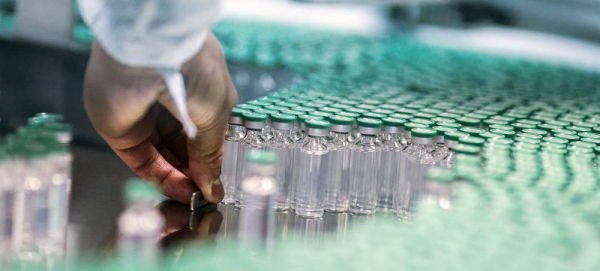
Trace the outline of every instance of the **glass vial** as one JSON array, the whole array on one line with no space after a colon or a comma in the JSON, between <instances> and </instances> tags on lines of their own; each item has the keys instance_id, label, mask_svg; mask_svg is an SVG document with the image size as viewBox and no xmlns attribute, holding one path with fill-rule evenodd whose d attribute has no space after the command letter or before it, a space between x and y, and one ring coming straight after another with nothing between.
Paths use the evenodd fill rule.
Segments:
<instances>
[{"instance_id":1,"label":"glass vial","mask_svg":"<svg viewBox=\"0 0 600 271\"><path fill-rule=\"evenodd\" d=\"M331 132L328 138L328 146L329 150L327 175L325 183L324 210L332 212L344 212L348 210L348 205L350 158L350 139L352 130L352 126L355 122L354 118L342 116L334 116L329 118L331 125Z\"/></svg>"},{"instance_id":2,"label":"glass vial","mask_svg":"<svg viewBox=\"0 0 600 271\"><path fill-rule=\"evenodd\" d=\"M393 193L399 183L401 169L400 164L400 160L402 153L402 145L401 140L404 133L403 125L406 121L402 119L388 117L383 119L382 154L381 153L380 173L378 176L378 195L377 210L383 212L389 212L394 210L393 201Z\"/></svg>"},{"instance_id":3,"label":"glass vial","mask_svg":"<svg viewBox=\"0 0 600 271\"><path fill-rule=\"evenodd\" d=\"M277 161L275 167L275 172L274 179L275 179L278 192L275 208L279 210L288 210L290 207L290 194L292 179L292 170L294 166L293 153L294 142L292 137L292 133L296 117L292 115L288 115L279 113L271 114L271 120L274 131L274 136L269 143L269 149L275 153L277 157Z\"/></svg>"},{"instance_id":4,"label":"glass vial","mask_svg":"<svg viewBox=\"0 0 600 271\"><path fill-rule=\"evenodd\" d=\"M224 187L225 195L222 202L226 204L233 204L235 200L236 177L238 157L237 156L240 148L241 142L244 138L246 134L246 130L243 124L243 115L246 111L238 108L234 108L229 119L229 126L225 136L222 169L220 178Z\"/></svg>"},{"instance_id":5,"label":"glass vial","mask_svg":"<svg viewBox=\"0 0 600 271\"><path fill-rule=\"evenodd\" d=\"M469 135L465 133L455 132L445 132L444 135L444 145L447 149L447 152L445 156L441 159L439 163L441 167L448 168L452 168L453 166L454 154L455 154L454 149L458 144L459 146L459 139L464 137L468 137Z\"/></svg>"},{"instance_id":6,"label":"glass vial","mask_svg":"<svg viewBox=\"0 0 600 271\"><path fill-rule=\"evenodd\" d=\"M330 123L326 121L314 119L308 119L305 123L307 139L305 144L301 147L298 161L299 175L295 191L295 211L298 216L317 218L323 216L324 209L323 207L324 187L328 169L327 160L327 155L329 151L326 137L329 135Z\"/></svg>"},{"instance_id":7,"label":"glass vial","mask_svg":"<svg viewBox=\"0 0 600 271\"><path fill-rule=\"evenodd\" d=\"M268 144L268 140L264 138L263 129L265 127L268 116L266 114L250 112L244 112L242 115L244 126L246 130L246 134L238 151L236 170L236 177L235 206L242 209L243 195L241 187L241 183L245 175L246 170L245 161L246 161L245 156L247 152L254 149L261 150L265 150Z\"/></svg>"},{"instance_id":8,"label":"glass vial","mask_svg":"<svg viewBox=\"0 0 600 271\"><path fill-rule=\"evenodd\" d=\"M366 118L357 118L359 136L352 148L351 153L350 166L349 191L349 212L356 214L371 214L375 212L377 204L377 183L381 153L381 145L377 141L377 136L380 132L382 124L381 120Z\"/></svg>"}]
</instances>

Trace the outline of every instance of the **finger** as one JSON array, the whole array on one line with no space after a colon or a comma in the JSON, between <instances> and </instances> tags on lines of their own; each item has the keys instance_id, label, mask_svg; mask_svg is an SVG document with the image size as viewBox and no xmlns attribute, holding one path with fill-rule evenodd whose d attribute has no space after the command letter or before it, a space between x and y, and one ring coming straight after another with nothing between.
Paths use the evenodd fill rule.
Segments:
<instances>
[{"instance_id":1,"label":"finger","mask_svg":"<svg viewBox=\"0 0 600 271\"><path fill-rule=\"evenodd\" d=\"M163 107L161 111L158 114L156 120L156 129L162 143L181 163L186 164L188 160L187 145L187 138L183 130L181 123L168 111Z\"/></svg>"},{"instance_id":2,"label":"finger","mask_svg":"<svg viewBox=\"0 0 600 271\"><path fill-rule=\"evenodd\" d=\"M182 203L189 203L193 192L198 190L188 177L174 167L163 157L149 140L146 140L137 145L127 148L122 149L113 147L110 140L107 140L117 155L139 176L156 184L159 191L165 195L174 199Z\"/></svg>"}]
</instances>

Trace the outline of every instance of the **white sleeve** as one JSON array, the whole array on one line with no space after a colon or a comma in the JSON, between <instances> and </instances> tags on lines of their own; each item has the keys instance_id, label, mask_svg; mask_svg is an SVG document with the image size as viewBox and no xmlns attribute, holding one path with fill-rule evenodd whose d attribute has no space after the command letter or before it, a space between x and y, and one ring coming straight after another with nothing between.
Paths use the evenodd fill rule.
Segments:
<instances>
[{"instance_id":1,"label":"white sleeve","mask_svg":"<svg viewBox=\"0 0 600 271\"><path fill-rule=\"evenodd\" d=\"M94 33L96 39L113 58L126 65L138 67L173 68L177 69L200 50L206 39L210 25L219 18L220 10L220 0L79 0L80 9L84 20Z\"/></svg>"}]
</instances>

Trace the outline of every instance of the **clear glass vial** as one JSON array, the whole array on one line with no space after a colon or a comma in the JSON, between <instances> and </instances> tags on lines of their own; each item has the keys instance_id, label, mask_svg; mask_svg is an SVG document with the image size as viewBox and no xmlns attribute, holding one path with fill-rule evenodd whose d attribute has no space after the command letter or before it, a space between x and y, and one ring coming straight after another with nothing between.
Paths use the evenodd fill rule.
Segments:
<instances>
[{"instance_id":1,"label":"clear glass vial","mask_svg":"<svg viewBox=\"0 0 600 271\"><path fill-rule=\"evenodd\" d=\"M445 140L444 141L444 145L447 149L448 150L445 157L442 158L439 163L441 167L448 168L452 168L453 164L454 153L455 155L454 149L459 143L459 139L469 137L469 135L465 133L451 131L449 132L445 132L444 135Z\"/></svg>"},{"instance_id":2,"label":"clear glass vial","mask_svg":"<svg viewBox=\"0 0 600 271\"><path fill-rule=\"evenodd\" d=\"M225 136L222 169L220 178L224 187L225 195L222 202L226 204L233 204L235 200L236 178L238 157L237 156L240 148L241 142L244 138L246 133L246 129L243 125L243 113L248 111L238 108L234 108L229 119L229 126Z\"/></svg>"},{"instance_id":3,"label":"clear glass vial","mask_svg":"<svg viewBox=\"0 0 600 271\"><path fill-rule=\"evenodd\" d=\"M265 150L268 145L268 142L262 131L266 124L268 117L268 115L262 113L248 112L244 112L242 115L244 126L246 130L246 135L242 141L242 145L239 149L237 157L236 174L236 186L234 202L236 207L241 208L243 195L241 187L241 182L245 176L246 169L245 162L245 154L250 150L254 149L261 150Z\"/></svg>"},{"instance_id":4,"label":"clear glass vial","mask_svg":"<svg viewBox=\"0 0 600 271\"><path fill-rule=\"evenodd\" d=\"M389 212L394 210L393 201L393 192L399 182L401 169L400 166L400 160L402 153L402 148L401 139L404 132L403 126L406 120L402 119L388 117L383 119L382 118L383 123L382 150L380 168L379 167L380 173L378 177L378 195L377 210L383 212Z\"/></svg>"},{"instance_id":5,"label":"clear glass vial","mask_svg":"<svg viewBox=\"0 0 600 271\"><path fill-rule=\"evenodd\" d=\"M328 166L327 163L327 155L329 151L327 144L327 137L330 131L330 123L326 121L314 119L308 119L305 123L306 127L305 131L307 136L307 141L301 147L297 162L299 170L299 175L295 191L295 211L297 215L305 217L311 217L315 218L323 216L324 209L323 205L324 193L324 186L327 175Z\"/></svg>"},{"instance_id":6,"label":"clear glass vial","mask_svg":"<svg viewBox=\"0 0 600 271\"><path fill-rule=\"evenodd\" d=\"M329 148L327 176L325 183L325 190L324 207L325 211L336 212L345 212L348 208L348 189L350 169L350 140L352 129L352 125L356 122L354 118L342 116L333 116L329 118L331 125L331 131L328 137L328 144Z\"/></svg>"},{"instance_id":7,"label":"clear glass vial","mask_svg":"<svg viewBox=\"0 0 600 271\"><path fill-rule=\"evenodd\" d=\"M380 132L382 124L381 120L366 118L357 118L358 128L358 132L360 136L353 146L351 152L350 167L349 190L349 212L356 214L371 214L375 212L377 204L377 181L378 177L381 152L381 145L377 141L377 136Z\"/></svg>"},{"instance_id":8,"label":"clear glass vial","mask_svg":"<svg viewBox=\"0 0 600 271\"><path fill-rule=\"evenodd\" d=\"M293 115L274 113L270 117L274 131L274 137L270 140L268 148L276 154L277 160L275 167L275 173L274 177L276 182L278 193L277 199L274 207L279 210L286 210L290 208L290 194L294 164L293 157L293 152L294 142L292 132L297 118Z\"/></svg>"}]
</instances>

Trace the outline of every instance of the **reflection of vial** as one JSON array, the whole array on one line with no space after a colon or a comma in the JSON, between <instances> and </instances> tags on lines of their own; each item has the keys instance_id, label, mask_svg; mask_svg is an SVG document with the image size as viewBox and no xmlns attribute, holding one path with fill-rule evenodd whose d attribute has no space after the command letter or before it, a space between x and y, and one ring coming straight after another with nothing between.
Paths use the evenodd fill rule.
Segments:
<instances>
[{"instance_id":1,"label":"reflection of vial","mask_svg":"<svg viewBox=\"0 0 600 271\"><path fill-rule=\"evenodd\" d=\"M355 121L353 118L341 116L334 116L329 118L331 125L331 132L328 141L328 145L329 149L327 175L324 188L324 207L325 211L340 212L345 212L348 208L348 188L350 164L350 142L349 138L352 131L352 126Z\"/></svg>"},{"instance_id":2,"label":"reflection of vial","mask_svg":"<svg viewBox=\"0 0 600 271\"><path fill-rule=\"evenodd\" d=\"M0 264L3 264L11 254L11 247L13 232L13 220L14 204L17 181L22 175L22 164L21 160L10 156L8 150L2 145L0 145Z\"/></svg>"},{"instance_id":3,"label":"reflection of vial","mask_svg":"<svg viewBox=\"0 0 600 271\"><path fill-rule=\"evenodd\" d=\"M119 253L122 264L125 268L143 270L158 270L158 261L160 253L157 239L164 228L165 222L161 214L157 209L153 208L153 204L156 199L156 192L153 187L138 179L132 179L127 182L125 194L126 195L127 207L118 220L119 238Z\"/></svg>"},{"instance_id":4,"label":"reflection of vial","mask_svg":"<svg viewBox=\"0 0 600 271\"><path fill-rule=\"evenodd\" d=\"M442 208L447 209L451 208L453 196L453 189L455 178L452 170L438 167L435 167L428 170L426 174L426 178L424 196L424 200L429 203L435 204Z\"/></svg>"},{"instance_id":5,"label":"reflection of vial","mask_svg":"<svg viewBox=\"0 0 600 271\"><path fill-rule=\"evenodd\" d=\"M360 118L357 120L358 126L359 137L354 145L351 153L349 187L350 192L349 201L349 212L357 214L371 214L375 212L377 201L377 177L381 151L381 146L377 141L377 135L379 134L382 121L368 118Z\"/></svg>"},{"instance_id":6,"label":"reflection of vial","mask_svg":"<svg viewBox=\"0 0 600 271\"><path fill-rule=\"evenodd\" d=\"M307 141L301 148L301 152L298 159L299 175L295 191L295 211L299 216L310 217L322 217L324 210L323 206L324 186L328 168L327 161L328 147L326 138L329 133L330 123L326 121L313 119L310 119L305 122L306 128Z\"/></svg>"},{"instance_id":7,"label":"reflection of vial","mask_svg":"<svg viewBox=\"0 0 600 271\"><path fill-rule=\"evenodd\" d=\"M276 182L274 178L275 170L276 156L274 153L265 151L251 150L246 154L247 166L247 174L240 185L244 196L242 200L244 208L240 211L239 232L238 237L243 248L252 248L258 246L267 249L272 245L274 234L274 206L277 199L277 191Z\"/></svg>"},{"instance_id":8,"label":"reflection of vial","mask_svg":"<svg viewBox=\"0 0 600 271\"><path fill-rule=\"evenodd\" d=\"M241 187L241 183L245 175L246 170L245 163L245 155L249 150L256 149L263 150L267 147L268 141L264 138L262 130L265 126L266 121L268 117L266 114L249 112L243 112L243 122L246 129L246 135L242 141L242 145L238 152L236 170L236 180L235 203L235 207L241 208L243 195Z\"/></svg>"},{"instance_id":9,"label":"reflection of vial","mask_svg":"<svg viewBox=\"0 0 600 271\"><path fill-rule=\"evenodd\" d=\"M290 185L292 181L293 158L292 151L294 144L292 137L292 132L296 118L296 116L277 113L271 115L271 120L274 131L274 137L269 143L269 149L275 153L277 157L277 162L275 168L275 176L274 176L278 190L278 197L275 206L276 209L281 210L287 210L290 206Z\"/></svg>"},{"instance_id":10,"label":"reflection of vial","mask_svg":"<svg viewBox=\"0 0 600 271\"><path fill-rule=\"evenodd\" d=\"M406 121L402 119L392 118L383 118L383 138L381 160L379 169L380 173L378 176L378 199L377 206L379 211L388 212L393 210L393 205L392 201L393 197L393 192L399 183L401 169L400 166L400 157L402 149L401 138L404 131L403 129L403 125Z\"/></svg>"},{"instance_id":11,"label":"reflection of vial","mask_svg":"<svg viewBox=\"0 0 600 271\"><path fill-rule=\"evenodd\" d=\"M234 203L234 196L236 184L236 168L238 160L238 154L240 146L240 142L244 137L246 133L245 127L241 124L243 123L242 114L247 111L238 108L234 108L229 119L229 125L224 143L224 150L221 177L220 177L224 187L225 195L223 199L223 203L228 204Z\"/></svg>"}]
</instances>

